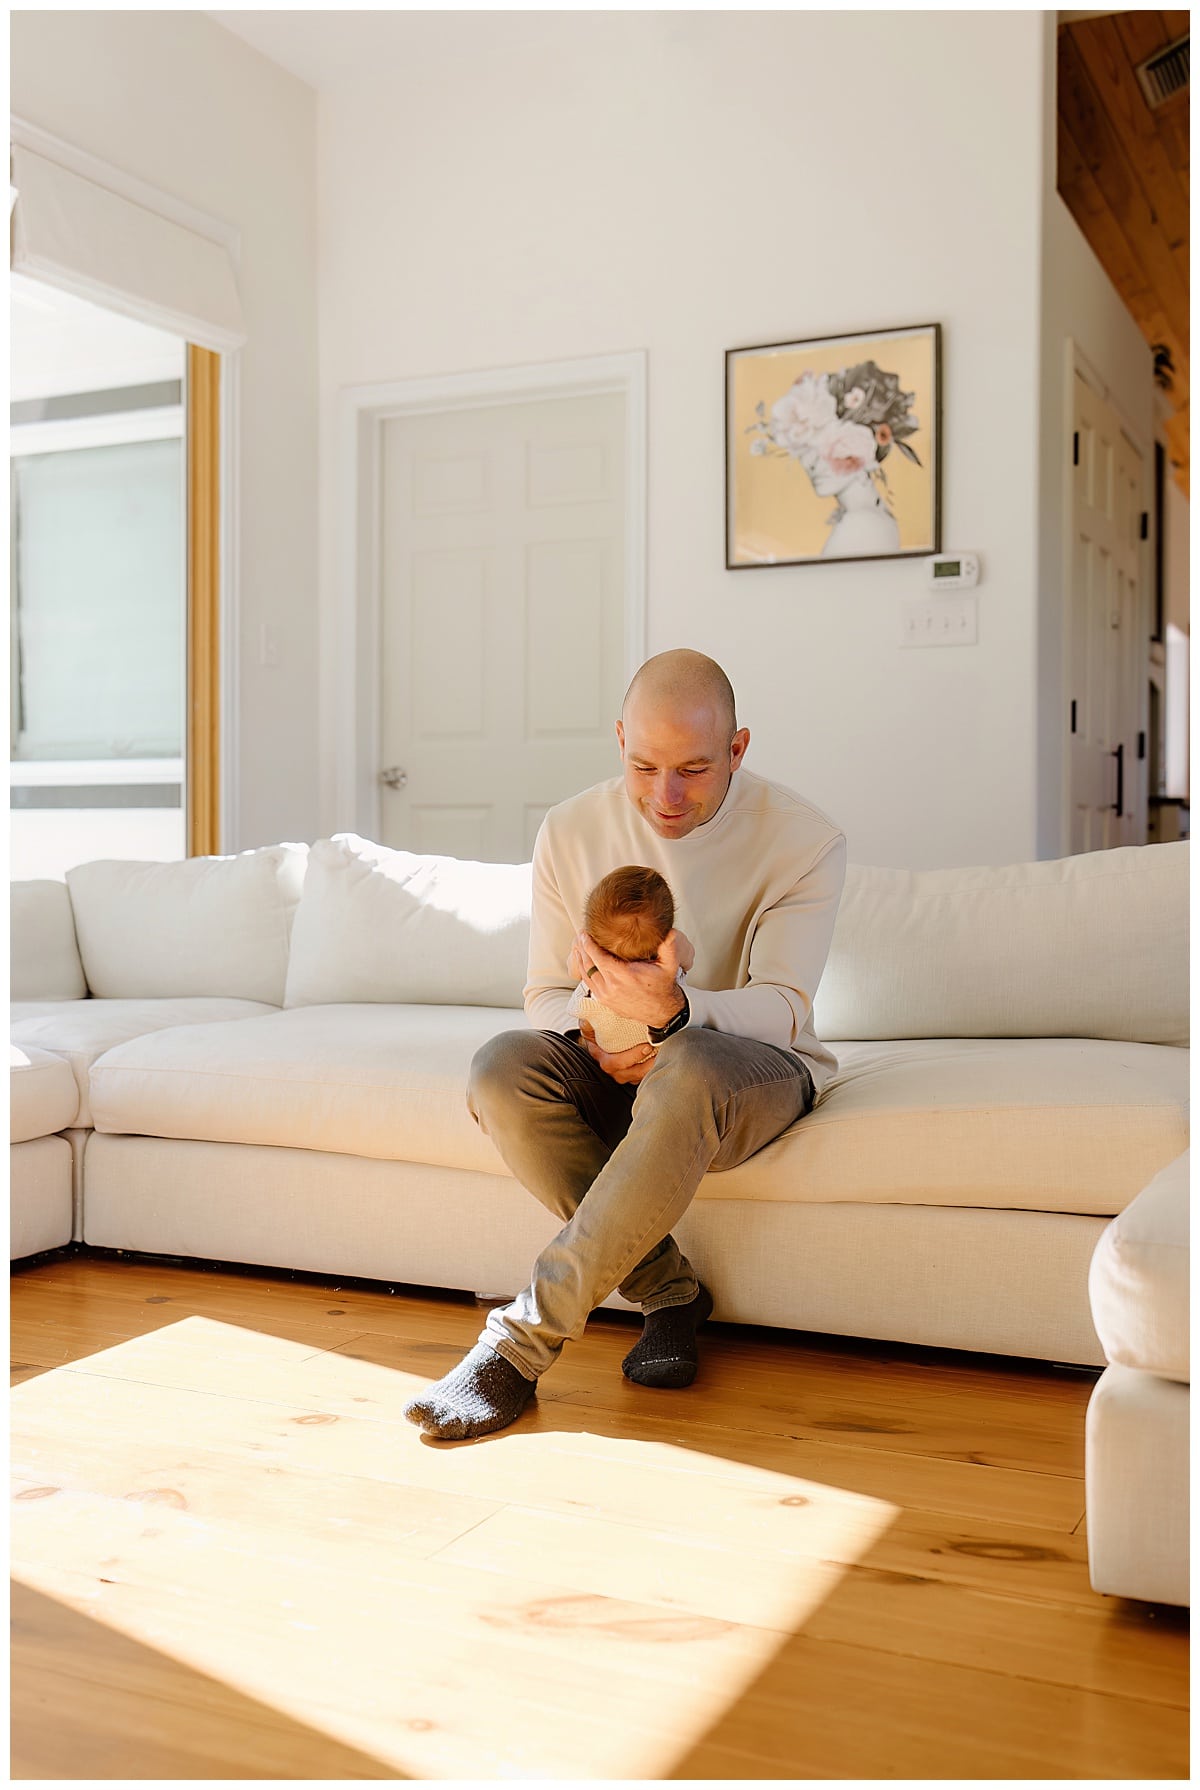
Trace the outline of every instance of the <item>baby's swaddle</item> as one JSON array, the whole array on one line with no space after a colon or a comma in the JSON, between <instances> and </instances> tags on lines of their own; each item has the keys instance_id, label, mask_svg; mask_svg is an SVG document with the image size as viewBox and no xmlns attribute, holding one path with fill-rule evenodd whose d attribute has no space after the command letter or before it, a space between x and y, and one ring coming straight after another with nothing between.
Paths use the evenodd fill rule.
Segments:
<instances>
[{"instance_id":1,"label":"baby's swaddle","mask_svg":"<svg viewBox=\"0 0 1200 1790\"><path fill-rule=\"evenodd\" d=\"M571 997L569 1011L573 1017L586 1020L594 1032L595 1040L601 1049L612 1054L651 1043L649 1029L645 1023L619 1016L589 993L586 982L580 981Z\"/></svg>"}]
</instances>

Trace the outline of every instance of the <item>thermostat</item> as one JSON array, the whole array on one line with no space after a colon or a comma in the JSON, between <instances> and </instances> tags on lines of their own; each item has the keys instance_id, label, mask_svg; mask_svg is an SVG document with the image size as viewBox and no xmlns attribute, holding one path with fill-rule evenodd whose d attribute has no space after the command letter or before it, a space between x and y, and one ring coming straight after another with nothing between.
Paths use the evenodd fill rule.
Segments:
<instances>
[{"instance_id":1,"label":"thermostat","mask_svg":"<svg viewBox=\"0 0 1200 1790\"><path fill-rule=\"evenodd\" d=\"M980 572L978 555L974 553L964 553L956 556L934 555L930 562L930 583L936 590L947 590L972 588L978 584Z\"/></svg>"}]
</instances>

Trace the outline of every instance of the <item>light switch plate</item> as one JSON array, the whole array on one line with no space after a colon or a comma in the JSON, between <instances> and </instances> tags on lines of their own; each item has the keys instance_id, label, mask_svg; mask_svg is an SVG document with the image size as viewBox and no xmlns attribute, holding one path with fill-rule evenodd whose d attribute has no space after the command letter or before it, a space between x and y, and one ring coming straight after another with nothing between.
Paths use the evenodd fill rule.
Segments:
<instances>
[{"instance_id":1,"label":"light switch plate","mask_svg":"<svg viewBox=\"0 0 1200 1790\"><path fill-rule=\"evenodd\" d=\"M974 594L903 599L901 615L901 647L960 646L978 644L978 599Z\"/></svg>"}]
</instances>

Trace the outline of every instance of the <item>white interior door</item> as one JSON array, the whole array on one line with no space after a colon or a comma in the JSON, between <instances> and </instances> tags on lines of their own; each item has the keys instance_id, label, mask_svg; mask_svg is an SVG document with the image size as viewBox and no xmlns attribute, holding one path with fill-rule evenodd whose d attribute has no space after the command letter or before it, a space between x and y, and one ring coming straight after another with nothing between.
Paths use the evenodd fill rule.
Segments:
<instances>
[{"instance_id":1,"label":"white interior door","mask_svg":"<svg viewBox=\"0 0 1200 1790\"><path fill-rule=\"evenodd\" d=\"M618 770L613 727L625 686L625 396L605 393L387 418L381 426L380 706L381 842L410 850L492 861L526 862L546 807Z\"/></svg>"},{"instance_id":2,"label":"white interior door","mask_svg":"<svg viewBox=\"0 0 1200 1790\"><path fill-rule=\"evenodd\" d=\"M1145 740L1149 634L1141 536L1145 495L1143 458L1127 437L1114 410L1076 373L1074 380L1074 430L1078 443L1069 520L1071 551L1068 599L1068 705L1071 854L1146 841L1146 765L1138 750Z\"/></svg>"}]
</instances>

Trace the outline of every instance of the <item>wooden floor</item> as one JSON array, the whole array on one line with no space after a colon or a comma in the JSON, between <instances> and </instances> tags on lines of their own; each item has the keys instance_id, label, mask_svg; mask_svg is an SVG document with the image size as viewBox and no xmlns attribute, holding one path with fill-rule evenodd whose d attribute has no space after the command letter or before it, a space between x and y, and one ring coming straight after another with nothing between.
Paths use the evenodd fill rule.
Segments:
<instances>
[{"instance_id":1,"label":"wooden floor","mask_svg":"<svg viewBox=\"0 0 1200 1790\"><path fill-rule=\"evenodd\" d=\"M469 1444L428 1443L400 1415L406 1396L446 1370L476 1338L484 1313L469 1301L79 1256L20 1271L12 1281L13 1776L39 1778L1187 1778L1187 1615L1096 1595L1087 1581L1082 1436L1093 1377L1040 1365L716 1325L706 1332L701 1376L689 1391L652 1393L623 1381L618 1365L635 1332L627 1319L601 1315L544 1379L536 1403L510 1431Z\"/></svg>"}]
</instances>

